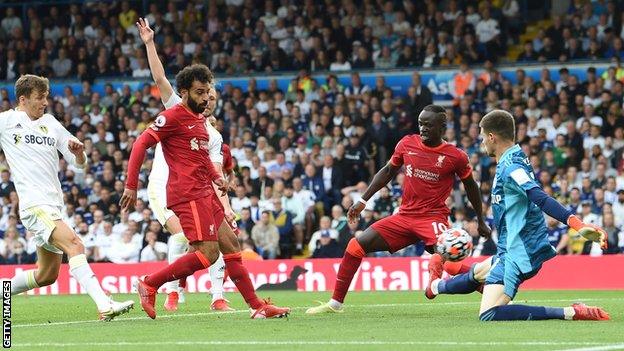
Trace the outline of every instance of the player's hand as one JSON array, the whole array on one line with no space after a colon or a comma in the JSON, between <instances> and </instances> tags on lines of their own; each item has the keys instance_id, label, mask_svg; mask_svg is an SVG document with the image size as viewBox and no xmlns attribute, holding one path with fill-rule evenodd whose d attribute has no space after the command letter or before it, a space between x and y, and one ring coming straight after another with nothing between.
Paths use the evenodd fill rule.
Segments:
<instances>
[{"instance_id":1,"label":"player's hand","mask_svg":"<svg viewBox=\"0 0 624 351\"><path fill-rule=\"evenodd\" d=\"M137 191L126 188L124 191L119 203L122 211L128 211L130 208L135 206L137 201Z\"/></svg>"},{"instance_id":2,"label":"player's hand","mask_svg":"<svg viewBox=\"0 0 624 351\"><path fill-rule=\"evenodd\" d=\"M70 139L68 142L68 148L71 153L77 156L83 155L85 149L83 143L76 139Z\"/></svg>"},{"instance_id":3,"label":"player's hand","mask_svg":"<svg viewBox=\"0 0 624 351\"><path fill-rule=\"evenodd\" d=\"M595 225L591 224L584 223L584 227L578 230L579 234L588 240L600 243L600 247L604 250L608 248L608 234L601 228Z\"/></svg>"},{"instance_id":4,"label":"player's hand","mask_svg":"<svg viewBox=\"0 0 624 351\"><path fill-rule=\"evenodd\" d=\"M146 19L140 17L137 23L136 21L136 25L138 29L141 38L145 45L146 44L153 42L154 36L154 32L150 27Z\"/></svg>"},{"instance_id":5,"label":"player's hand","mask_svg":"<svg viewBox=\"0 0 624 351\"><path fill-rule=\"evenodd\" d=\"M235 191L238 184L238 182L236 177L232 177L228 182L228 191Z\"/></svg>"},{"instance_id":6,"label":"player's hand","mask_svg":"<svg viewBox=\"0 0 624 351\"><path fill-rule=\"evenodd\" d=\"M224 216L227 222L230 223L235 222L236 216L236 214L230 209L224 211Z\"/></svg>"},{"instance_id":7,"label":"player's hand","mask_svg":"<svg viewBox=\"0 0 624 351\"><path fill-rule=\"evenodd\" d=\"M351 223L356 223L360 218L360 213L365 209L365 205L361 202L357 201L350 207L347 214L348 220Z\"/></svg>"},{"instance_id":8,"label":"player's hand","mask_svg":"<svg viewBox=\"0 0 624 351\"><path fill-rule=\"evenodd\" d=\"M600 243L601 249L607 249L608 245L608 234L601 228L595 225L590 223L586 223L582 222L578 216L572 215L568 219L567 223L569 227L575 230L582 236L588 240Z\"/></svg>"},{"instance_id":9,"label":"player's hand","mask_svg":"<svg viewBox=\"0 0 624 351\"><path fill-rule=\"evenodd\" d=\"M218 189L222 192L220 196L224 196L227 194L228 188L228 184L225 180L225 179L221 177L214 181L214 182L217 186Z\"/></svg>"},{"instance_id":10,"label":"player's hand","mask_svg":"<svg viewBox=\"0 0 624 351\"><path fill-rule=\"evenodd\" d=\"M480 236L485 238L486 239L492 238L491 237L492 231L490 227L487 225L483 219L482 219L478 221L478 232Z\"/></svg>"}]
</instances>

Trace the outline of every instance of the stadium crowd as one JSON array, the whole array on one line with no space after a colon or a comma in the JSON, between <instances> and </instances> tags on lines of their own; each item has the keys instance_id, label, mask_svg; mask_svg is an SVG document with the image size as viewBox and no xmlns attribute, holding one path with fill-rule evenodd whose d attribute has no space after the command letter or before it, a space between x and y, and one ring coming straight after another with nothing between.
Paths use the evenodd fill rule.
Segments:
<instances>
[{"instance_id":1,"label":"stadium crowd","mask_svg":"<svg viewBox=\"0 0 624 351\"><path fill-rule=\"evenodd\" d=\"M348 0L341 3L305 1L297 9L289 1L265 2L264 11L252 6L253 1L227 0L221 6L214 2L202 9L203 2L169 3L165 9L151 4L147 17L155 31L161 60L172 75L189 63L208 63L218 76L251 72L296 71L287 90L279 90L274 80L265 91L258 89L252 77L245 90L226 84L220 87L217 128L231 148L239 185L230 195L233 210L239 214L240 242L250 258L341 257L350 238L377 220L399 209L403 174L369 201L360 223L347 224L345 211L362 194L373 174L387 162L397 141L407 134L418 132L417 116L424 106L432 103L432 95L415 71L407 96L395 96L380 74L373 87L363 84L358 73L352 71L349 85L340 85L333 71L378 68L460 65L454 80L454 105L449 107L446 140L467 152L481 188L488 219L492 221L489 195L496 165L481 151L478 122L485 113L497 107L511 111L516 119L517 137L544 188L589 222L602 225L609 234L609 249L604 252L552 220L548 222L551 241L560 254L612 254L624 249L624 153L624 70L619 64L622 44L617 16L609 8L620 4L597 2L590 6L576 0L568 15L559 19L531 44L536 55L528 51L520 59L543 60L570 60L582 57L566 54L576 43L586 55L598 44L601 58L612 57L613 65L603 75L590 68L584 81L562 68L556 81L545 68L536 82L518 68L515 85L501 77L494 63L509 41L516 40L521 27L517 1L469 3L450 1L439 7L436 2L364 2L362 7ZM165 259L167 235L154 218L145 188L151 160L142 169L138 204L132 213L121 213L117 204L123 190L129 152L136 138L163 107L153 85L143 46L134 26L139 12L127 2L70 4L65 15L56 6L28 10L26 22L9 8L0 23L1 78L11 81L25 72L51 77L79 79L83 86L78 92L67 87L62 95L50 96L48 110L85 144L90 162L87 171L72 169L62 160L60 176L65 196L67 219L84 241L90 260L122 263ZM18 199L4 155L0 153L0 195L3 201L0 223L0 263L34 263L35 245L17 217ZM459 183L449 199L451 225L464 228L475 238L475 256L494 254L496 239L478 238L473 212ZM108 83L103 94L92 92L92 80L109 77L143 77L147 83L134 92L128 85L117 91ZM425 248L417 244L393 255L422 255ZM16 104L2 89L0 112ZM484 72L477 75L471 70L483 61ZM329 71L320 79L312 77L311 71Z\"/></svg>"}]
</instances>

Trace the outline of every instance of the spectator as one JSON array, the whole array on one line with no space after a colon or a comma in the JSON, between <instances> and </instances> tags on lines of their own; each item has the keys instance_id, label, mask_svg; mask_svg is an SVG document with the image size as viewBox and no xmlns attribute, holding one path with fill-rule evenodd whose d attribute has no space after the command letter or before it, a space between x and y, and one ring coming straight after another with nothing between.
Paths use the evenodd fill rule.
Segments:
<instances>
[{"instance_id":1,"label":"spectator","mask_svg":"<svg viewBox=\"0 0 624 351\"><path fill-rule=\"evenodd\" d=\"M326 231L323 231L317 243L317 247L314 251L312 258L339 258L343 256L344 252L339 245L335 239L331 237L330 233Z\"/></svg>"},{"instance_id":2,"label":"spectator","mask_svg":"<svg viewBox=\"0 0 624 351\"><path fill-rule=\"evenodd\" d=\"M328 249L329 253L337 251L336 247L340 248L339 247L336 242L339 236L338 231L332 228L331 227L331 218L327 216L323 216L320 220L320 226L319 230L313 233L310 240L309 250L312 257L315 257L316 250L320 248L321 245L323 245L320 241L322 236L326 234L326 238L323 242L328 246L330 243L329 239L335 240Z\"/></svg>"},{"instance_id":3,"label":"spectator","mask_svg":"<svg viewBox=\"0 0 624 351\"><path fill-rule=\"evenodd\" d=\"M133 240L133 233L127 230L123 233L121 237L116 237L113 235L111 229L110 233L104 234L108 237L113 237L112 242L106 256L112 263L135 263L139 262L141 250L140 249ZM105 222L109 225L111 223Z\"/></svg>"},{"instance_id":4,"label":"spectator","mask_svg":"<svg viewBox=\"0 0 624 351\"><path fill-rule=\"evenodd\" d=\"M269 211L263 211L259 222L255 225L251 231L251 237L256 245L257 250L262 257L266 259L275 259L279 253L280 255L280 234L277 227L271 222L271 215Z\"/></svg>"},{"instance_id":5,"label":"spectator","mask_svg":"<svg viewBox=\"0 0 624 351\"><path fill-rule=\"evenodd\" d=\"M163 242L157 241L157 234L151 231L147 231L145 235L145 240L147 244L140 252L140 262L160 261L164 260L167 256L167 244ZM133 234L129 229L123 234L132 238ZM124 235L124 239L126 238ZM130 245L127 246L130 247Z\"/></svg>"},{"instance_id":6,"label":"spectator","mask_svg":"<svg viewBox=\"0 0 624 351\"><path fill-rule=\"evenodd\" d=\"M10 180L11 178L11 174L9 170L5 169L0 172L0 197L4 198L9 196L11 192L12 192L16 191L14 183Z\"/></svg>"},{"instance_id":7,"label":"spectator","mask_svg":"<svg viewBox=\"0 0 624 351\"><path fill-rule=\"evenodd\" d=\"M275 197L272 201L274 210L272 211L273 223L278 229L279 235L279 258L291 258L293 252L292 247L294 234L293 215L282 208L281 199Z\"/></svg>"}]
</instances>

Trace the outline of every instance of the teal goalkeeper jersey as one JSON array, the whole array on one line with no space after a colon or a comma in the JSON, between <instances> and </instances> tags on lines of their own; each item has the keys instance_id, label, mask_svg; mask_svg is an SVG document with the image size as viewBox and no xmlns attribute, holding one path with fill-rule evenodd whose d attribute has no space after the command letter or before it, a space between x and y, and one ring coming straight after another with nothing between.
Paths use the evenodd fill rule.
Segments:
<instances>
[{"instance_id":1,"label":"teal goalkeeper jersey","mask_svg":"<svg viewBox=\"0 0 624 351\"><path fill-rule=\"evenodd\" d=\"M497 255L515 263L520 269L522 273L527 273L540 268L543 262L555 256L555 249L549 244L548 233L543 213L539 207L529 200L527 191L538 186L533 170L527 157L518 145L514 145L503 153L498 163L492 189L492 202L494 217L494 221L498 234Z\"/></svg>"}]
</instances>

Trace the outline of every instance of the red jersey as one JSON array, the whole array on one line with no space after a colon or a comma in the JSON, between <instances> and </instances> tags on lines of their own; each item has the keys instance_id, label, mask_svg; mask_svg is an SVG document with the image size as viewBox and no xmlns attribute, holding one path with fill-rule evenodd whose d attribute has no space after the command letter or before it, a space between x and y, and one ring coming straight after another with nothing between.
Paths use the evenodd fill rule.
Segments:
<instances>
[{"instance_id":1,"label":"red jersey","mask_svg":"<svg viewBox=\"0 0 624 351\"><path fill-rule=\"evenodd\" d=\"M215 170L207 152L209 136L204 123L206 118L199 114L194 114L180 103L162 112L151 126L138 138L133 147L128 168L128 179L126 187L130 189L136 189L139 169L144 157L146 149L160 142L166 162L169 167L169 175L167 185L167 207L171 208L174 205L214 195L212 181L222 177Z\"/></svg>"},{"instance_id":2,"label":"red jersey","mask_svg":"<svg viewBox=\"0 0 624 351\"><path fill-rule=\"evenodd\" d=\"M420 135L408 135L401 139L397 145L390 161L395 166L404 166L404 179L402 201L399 211L400 214L412 215L431 214L441 214L448 215L450 212L445 203L452 190L456 174L460 179L464 179L471 175L472 169L469 163L467 154L453 145L445 142L434 148L423 145Z\"/></svg>"},{"instance_id":3,"label":"red jersey","mask_svg":"<svg viewBox=\"0 0 624 351\"><path fill-rule=\"evenodd\" d=\"M223 169L225 174L229 174L232 171L234 166L230 148L227 144L223 143L222 145L223 163Z\"/></svg>"}]
</instances>

